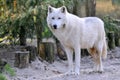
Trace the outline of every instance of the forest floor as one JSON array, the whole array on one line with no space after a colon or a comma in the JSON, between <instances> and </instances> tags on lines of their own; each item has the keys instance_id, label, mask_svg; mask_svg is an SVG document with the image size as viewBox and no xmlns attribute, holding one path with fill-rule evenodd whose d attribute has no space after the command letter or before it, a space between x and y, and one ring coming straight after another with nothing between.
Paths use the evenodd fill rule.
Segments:
<instances>
[{"instance_id":1,"label":"forest floor","mask_svg":"<svg viewBox=\"0 0 120 80\"><path fill-rule=\"evenodd\" d=\"M108 56L106 60L103 60L104 70L104 72L102 73L96 73L92 71L94 63L93 65L93 62L91 56L82 57L81 62L80 76L79 74L78 76L72 75L64 75L64 74L67 70L68 67L67 62L68 61L59 60L61 59L55 60L55 62L51 64L46 62L46 61L41 62L41 61L37 59L30 64L28 68L20 69L13 66L14 65L14 61L13 59L9 60L7 60L9 64L11 64L14 69L16 73L16 75L12 77L10 75L6 74L5 74L8 79L9 80L120 80L120 47L116 47L116 48L108 52ZM0 50L0 51L2 50L3 52L3 49ZM10 54L9 56L11 56Z\"/></svg>"}]
</instances>

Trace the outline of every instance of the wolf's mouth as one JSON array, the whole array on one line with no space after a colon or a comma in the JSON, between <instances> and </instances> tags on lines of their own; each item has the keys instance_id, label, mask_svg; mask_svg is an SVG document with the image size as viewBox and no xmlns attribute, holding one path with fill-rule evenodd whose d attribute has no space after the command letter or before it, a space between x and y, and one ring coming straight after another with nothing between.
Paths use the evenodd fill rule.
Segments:
<instances>
[{"instance_id":1,"label":"wolf's mouth","mask_svg":"<svg viewBox=\"0 0 120 80\"><path fill-rule=\"evenodd\" d=\"M58 29L57 25L50 25L51 29L55 30ZM61 28L62 29L66 27L66 24L63 24Z\"/></svg>"},{"instance_id":2,"label":"wolf's mouth","mask_svg":"<svg viewBox=\"0 0 120 80\"><path fill-rule=\"evenodd\" d=\"M56 29L58 28L54 28L51 24L49 24L51 29Z\"/></svg>"}]
</instances>

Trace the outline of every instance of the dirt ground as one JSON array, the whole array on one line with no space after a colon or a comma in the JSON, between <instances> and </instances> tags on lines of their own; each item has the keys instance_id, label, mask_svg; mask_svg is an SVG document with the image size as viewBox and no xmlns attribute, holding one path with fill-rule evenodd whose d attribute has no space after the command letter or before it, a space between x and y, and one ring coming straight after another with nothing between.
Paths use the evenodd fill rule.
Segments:
<instances>
[{"instance_id":1,"label":"dirt ground","mask_svg":"<svg viewBox=\"0 0 120 80\"><path fill-rule=\"evenodd\" d=\"M12 77L7 74L5 74L8 79L9 80L120 80L120 47L116 47L115 49L108 52L108 58L105 60L103 60L104 70L104 72L102 73L96 73L92 71L93 69L93 64L94 66L91 56L83 57L82 56L81 64L81 68L80 75L77 76L73 75L64 75L64 74L67 70L68 67L67 62L68 61L63 61L59 59L55 60L55 62L51 64L48 63L44 61L42 63L41 61L37 59L30 64L29 63L29 67L24 69L19 69L13 66L14 60L13 62L13 58L12 60L8 60L8 61L12 66L15 70L16 74L17 75Z\"/></svg>"}]
</instances>

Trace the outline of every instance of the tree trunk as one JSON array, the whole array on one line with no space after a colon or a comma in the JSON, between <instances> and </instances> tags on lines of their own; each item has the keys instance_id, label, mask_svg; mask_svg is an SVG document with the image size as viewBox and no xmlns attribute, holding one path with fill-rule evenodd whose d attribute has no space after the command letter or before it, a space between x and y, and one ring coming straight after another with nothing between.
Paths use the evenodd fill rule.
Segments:
<instances>
[{"instance_id":1,"label":"tree trunk","mask_svg":"<svg viewBox=\"0 0 120 80\"><path fill-rule=\"evenodd\" d=\"M115 33L115 44L116 46L120 46L120 33Z\"/></svg>"},{"instance_id":2,"label":"tree trunk","mask_svg":"<svg viewBox=\"0 0 120 80\"><path fill-rule=\"evenodd\" d=\"M86 16L95 16L96 12L96 0L86 0Z\"/></svg>"},{"instance_id":3,"label":"tree trunk","mask_svg":"<svg viewBox=\"0 0 120 80\"><path fill-rule=\"evenodd\" d=\"M36 34L37 35L37 55L40 54L40 45L42 41L42 30L43 28L42 28L42 25L39 24L40 24L35 22ZM36 18L37 16L35 16ZM37 19L36 21L38 21ZM41 23L41 24L43 24Z\"/></svg>"},{"instance_id":4,"label":"tree trunk","mask_svg":"<svg viewBox=\"0 0 120 80\"><path fill-rule=\"evenodd\" d=\"M77 15L77 16L81 17L81 2L82 4L81 0L73 0L74 4L73 10L73 14Z\"/></svg>"},{"instance_id":5,"label":"tree trunk","mask_svg":"<svg viewBox=\"0 0 120 80\"><path fill-rule=\"evenodd\" d=\"M114 32L109 32L108 35L108 43L109 49L114 49L115 47L115 39Z\"/></svg>"},{"instance_id":6,"label":"tree trunk","mask_svg":"<svg viewBox=\"0 0 120 80\"><path fill-rule=\"evenodd\" d=\"M21 46L25 46L26 44L26 31L24 26L21 26L20 29L19 37L20 41L20 44Z\"/></svg>"},{"instance_id":7,"label":"tree trunk","mask_svg":"<svg viewBox=\"0 0 120 80\"><path fill-rule=\"evenodd\" d=\"M82 12L80 11L82 11L81 8L81 7L83 3L81 0L73 0L74 4L73 9L73 14L74 14L80 17L82 16Z\"/></svg>"}]
</instances>

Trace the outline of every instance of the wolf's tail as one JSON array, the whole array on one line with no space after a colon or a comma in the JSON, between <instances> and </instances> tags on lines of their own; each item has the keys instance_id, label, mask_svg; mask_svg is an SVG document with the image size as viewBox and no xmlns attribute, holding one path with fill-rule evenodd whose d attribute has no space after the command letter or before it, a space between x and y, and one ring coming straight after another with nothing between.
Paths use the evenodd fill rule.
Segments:
<instances>
[{"instance_id":1,"label":"wolf's tail","mask_svg":"<svg viewBox=\"0 0 120 80\"><path fill-rule=\"evenodd\" d=\"M104 40L103 48L102 53L103 60L104 59L108 58L107 57L107 47L106 40Z\"/></svg>"}]
</instances>

